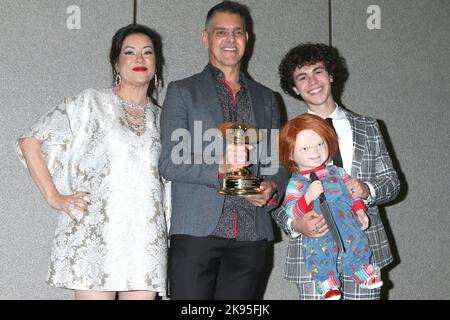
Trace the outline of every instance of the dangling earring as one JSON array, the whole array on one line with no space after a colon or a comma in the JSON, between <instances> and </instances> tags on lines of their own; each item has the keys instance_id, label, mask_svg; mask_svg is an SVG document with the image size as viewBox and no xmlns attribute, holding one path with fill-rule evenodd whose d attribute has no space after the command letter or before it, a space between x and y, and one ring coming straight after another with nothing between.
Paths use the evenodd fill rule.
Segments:
<instances>
[{"instance_id":1,"label":"dangling earring","mask_svg":"<svg viewBox=\"0 0 450 320\"><path fill-rule=\"evenodd\" d=\"M121 77L119 72L117 71L116 70L116 75L114 81L114 86L119 86L121 83Z\"/></svg>"},{"instance_id":2,"label":"dangling earring","mask_svg":"<svg viewBox=\"0 0 450 320\"><path fill-rule=\"evenodd\" d=\"M154 83L156 89L158 86L158 80L157 75L155 72L154 79Z\"/></svg>"}]
</instances>

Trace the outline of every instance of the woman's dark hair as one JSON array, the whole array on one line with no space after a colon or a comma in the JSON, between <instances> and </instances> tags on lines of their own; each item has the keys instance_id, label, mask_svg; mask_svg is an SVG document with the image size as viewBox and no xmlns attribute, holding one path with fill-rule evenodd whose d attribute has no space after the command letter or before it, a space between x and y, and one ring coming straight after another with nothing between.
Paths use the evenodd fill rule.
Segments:
<instances>
[{"instance_id":1,"label":"woman's dark hair","mask_svg":"<svg viewBox=\"0 0 450 320\"><path fill-rule=\"evenodd\" d=\"M163 76L162 72L164 63L164 60L162 54L162 43L160 35L155 31L146 26L138 24L131 24L117 30L112 39L111 47L109 55L109 58L112 69L113 80L116 75L116 65L118 61L122 47L124 41L126 37L130 35L139 33L147 35L151 39L153 43L154 48L156 68L156 72L159 82L162 87L163 83ZM147 96L154 100L156 99L152 94L155 88L153 82L151 82L148 89ZM157 97L157 89L155 94Z\"/></svg>"},{"instance_id":2,"label":"woman's dark hair","mask_svg":"<svg viewBox=\"0 0 450 320\"><path fill-rule=\"evenodd\" d=\"M205 26L205 30L206 30L213 16L217 13L221 13L238 14L242 18L244 30L246 33L247 29L247 24L249 17L249 11L248 7L244 5L234 1L223 1L216 5L209 10L206 17Z\"/></svg>"},{"instance_id":3,"label":"woman's dark hair","mask_svg":"<svg viewBox=\"0 0 450 320\"><path fill-rule=\"evenodd\" d=\"M334 99L339 99L343 89L344 84L348 77L348 71L346 67L345 59L341 57L337 49L328 45L320 43L305 43L297 46L288 51L282 60L279 66L280 85L284 92L299 100L303 100L301 96L296 94L293 90L294 84L293 74L297 67L299 68L321 62L323 62L327 71L333 78L332 90Z\"/></svg>"}]
</instances>

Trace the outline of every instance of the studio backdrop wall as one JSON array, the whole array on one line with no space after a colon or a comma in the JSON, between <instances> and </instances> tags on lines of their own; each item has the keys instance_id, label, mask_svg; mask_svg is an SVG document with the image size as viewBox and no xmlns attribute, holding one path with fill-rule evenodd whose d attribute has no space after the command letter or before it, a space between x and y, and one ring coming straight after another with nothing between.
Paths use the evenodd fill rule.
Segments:
<instances>
[{"instance_id":1,"label":"studio backdrop wall","mask_svg":"<svg viewBox=\"0 0 450 320\"><path fill-rule=\"evenodd\" d=\"M279 62L288 49L299 43L308 41L330 43L337 47L347 60L349 75L341 100L349 110L378 119L402 183L402 192L398 199L381 210L394 252L395 262L389 267L382 298L395 299L447 299L450 285L449 260L449 193L450 170L448 164L450 137L448 126L450 45L449 30L450 1L444 0L331 0L304 0L241 0L251 8L254 42L247 72L256 80L276 92L285 111L286 119L307 111L305 105L281 93L277 71ZM47 206L25 168L21 165L14 152L15 139L36 119L63 98L89 88L110 87L112 82L108 60L108 52L112 35L119 28L133 21L133 0L25 0L21 1L3 0L0 5L0 122L0 152L1 156L0 197L0 299L73 299L72 291L48 287L44 281L47 270L57 215ZM201 71L207 62L207 53L200 42L206 11L219 1L205 0L138 0L136 20L157 30L162 36L165 61L164 80L166 87L161 90L158 101L162 104L168 83ZM263 295L264 299L297 299L296 287L283 279L287 237L277 230L267 269L267 284Z\"/></svg>"}]
</instances>

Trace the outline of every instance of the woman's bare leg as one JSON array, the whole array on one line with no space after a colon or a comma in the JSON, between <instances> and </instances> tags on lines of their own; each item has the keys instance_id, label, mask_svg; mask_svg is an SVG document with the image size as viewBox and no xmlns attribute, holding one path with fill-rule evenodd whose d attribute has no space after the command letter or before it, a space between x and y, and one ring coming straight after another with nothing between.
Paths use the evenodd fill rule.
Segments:
<instances>
[{"instance_id":1,"label":"woman's bare leg","mask_svg":"<svg viewBox=\"0 0 450 320\"><path fill-rule=\"evenodd\" d=\"M122 291L124 292L119 292L119 300L154 300L156 297L156 292L148 291Z\"/></svg>"},{"instance_id":2,"label":"woman's bare leg","mask_svg":"<svg viewBox=\"0 0 450 320\"><path fill-rule=\"evenodd\" d=\"M113 292L101 292L97 291L79 290L75 290L75 299L78 300L114 300L115 298L116 292L112 291Z\"/></svg>"}]
</instances>

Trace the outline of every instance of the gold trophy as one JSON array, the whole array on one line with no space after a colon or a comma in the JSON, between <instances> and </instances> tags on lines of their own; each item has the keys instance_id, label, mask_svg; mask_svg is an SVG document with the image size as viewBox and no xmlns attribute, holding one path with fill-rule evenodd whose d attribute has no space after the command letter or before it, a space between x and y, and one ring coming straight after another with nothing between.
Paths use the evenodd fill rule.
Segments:
<instances>
[{"instance_id":1,"label":"gold trophy","mask_svg":"<svg viewBox=\"0 0 450 320\"><path fill-rule=\"evenodd\" d=\"M245 168L240 168L235 171L227 173L223 178L222 187L217 191L221 194L230 195L237 195L256 194L261 193L260 186L262 179L250 174L249 170ZM219 135L226 140L234 144L256 144L263 139L262 131L253 126L238 122L225 122L218 127Z\"/></svg>"}]
</instances>

